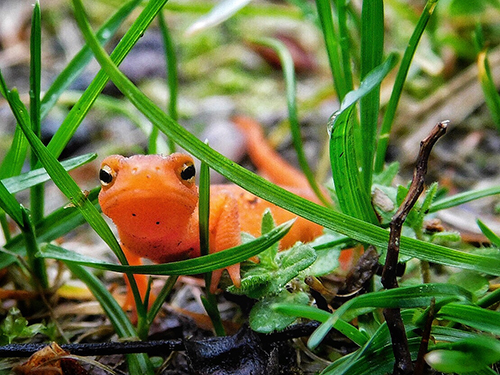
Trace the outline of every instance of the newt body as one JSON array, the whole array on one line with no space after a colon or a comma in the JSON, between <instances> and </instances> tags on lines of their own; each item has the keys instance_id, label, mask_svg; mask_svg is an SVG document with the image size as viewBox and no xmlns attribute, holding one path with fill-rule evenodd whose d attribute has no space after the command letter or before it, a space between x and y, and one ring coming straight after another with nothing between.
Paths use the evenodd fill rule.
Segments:
<instances>
[{"instance_id":1,"label":"newt body","mask_svg":"<svg viewBox=\"0 0 500 375\"><path fill-rule=\"evenodd\" d=\"M118 155L109 156L103 160L100 171L101 189L99 200L103 213L110 217L117 227L122 247L130 264L134 265L141 264L141 258L147 258L157 263L163 263L200 256L198 221L198 191L195 182L195 170L192 157L178 152L168 156L152 155L136 155L128 158ZM295 215L249 193L235 185L212 185L210 191L210 211L209 223L211 252L220 251L240 244L241 230L259 237L262 216L266 209L270 209L277 224L293 219ZM265 142L260 126L251 119L240 117L234 120L246 135L248 151L254 163L270 180L295 193L313 201L318 202L301 173L289 165ZM309 242L322 233L322 227L299 217L287 235L281 240L280 248L288 248L298 241ZM233 282L236 286L240 285L239 263L227 268ZM213 272L212 291L217 287L222 270ZM145 283L136 277L141 289L145 290Z\"/></svg>"}]
</instances>

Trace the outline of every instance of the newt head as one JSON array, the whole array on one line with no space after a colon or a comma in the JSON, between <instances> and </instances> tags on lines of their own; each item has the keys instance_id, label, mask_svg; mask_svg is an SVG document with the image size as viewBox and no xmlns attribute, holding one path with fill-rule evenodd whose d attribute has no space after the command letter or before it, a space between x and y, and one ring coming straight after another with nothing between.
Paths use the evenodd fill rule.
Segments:
<instances>
[{"instance_id":1,"label":"newt head","mask_svg":"<svg viewBox=\"0 0 500 375\"><path fill-rule=\"evenodd\" d=\"M152 155L136 155L128 158L118 155L109 156L102 161L99 177L102 185L99 200L103 213L112 219L121 232L136 233L152 239L168 235L178 230L179 225L187 223L195 211L198 201L198 192L195 182L195 169L192 158L188 155L177 153L168 156Z\"/></svg>"}]
</instances>

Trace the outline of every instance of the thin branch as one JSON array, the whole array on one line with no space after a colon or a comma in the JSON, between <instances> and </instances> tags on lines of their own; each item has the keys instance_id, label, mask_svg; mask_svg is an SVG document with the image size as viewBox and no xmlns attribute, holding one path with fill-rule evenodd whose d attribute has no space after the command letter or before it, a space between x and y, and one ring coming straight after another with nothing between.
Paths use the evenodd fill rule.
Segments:
<instances>
[{"instance_id":1,"label":"thin branch","mask_svg":"<svg viewBox=\"0 0 500 375\"><path fill-rule=\"evenodd\" d=\"M444 121L437 124L426 138L420 143L420 149L408 194L393 217L390 224L390 235L388 245L386 260L382 274L382 284L387 289L397 288L398 286L396 271L399 255L401 231L408 214L424 189L424 181L427 170L428 160L432 149L437 140L446 133L448 121ZM413 373L413 363L412 363L405 330L401 315L400 309L385 309L384 313L391 336L395 359L394 372L395 375L404 375Z\"/></svg>"}]
</instances>

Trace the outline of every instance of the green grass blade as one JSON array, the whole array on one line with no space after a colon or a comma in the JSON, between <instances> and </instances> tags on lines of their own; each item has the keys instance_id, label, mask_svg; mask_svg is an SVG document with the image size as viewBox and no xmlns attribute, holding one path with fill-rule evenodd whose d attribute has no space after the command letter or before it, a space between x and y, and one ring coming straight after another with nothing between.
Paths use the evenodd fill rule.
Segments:
<instances>
[{"instance_id":1,"label":"green grass blade","mask_svg":"<svg viewBox=\"0 0 500 375\"><path fill-rule=\"evenodd\" d=\"M361 38L361 80L364 80L370 72L382 63L384 44L384 9L382 0L371 0L369 1L363 1L362 9ZM362 146L357 149L363 152L360 154L363 180L365 188L371 189L372 175L379 115L380 85L365 96L360 99L360 134L359 139Z\"/></svg>"},{"instance_id":2,"label":"green grass blade","mask_svg":"<svg viewBox=\"0 0 500 375\"><path fill-rule=\"evenodd\" d=\"M199 234L201 255L206 255L210 253L210 224L209 220L210 212L210 168L206 163L202 162L200 168L199 193ZM210 292L212 274L211 270L204 275L206 290L206 297L202 296L202 303L212 323L217 336L224 336L225 332L217 305L217 301L214 294Z\"/></svg>"},{"instance_id":3,"label":"green grass blade","mask_svg":"<svg viewBox=\"0 0 500 375\"><path fill-rule=\"evenodd\" d=\"M337 9L338 31L338 37L342 67L342 70L344 74L345 89L349 91L353 90L353 80L351 64L351 59L350 52L352 47L350 42L352 40L349 34L349 30L347 24L347 13L349 1L347 0L336 0Z\"/></svg>"},{"instance_id":4,"label":"green grass blade","mask_svg":"<svg viewBox=\"0 0 500 375\"><path fill-rule=\"evenodd\" d=\"M135 266L125 266L102 261L78 254L55 245L49 244L41 250L39 257L51 258L105 270L117 272L125 272L137 274L162 275L193 275L208 272L226 267L230 265L244 261L264 250L281 239L289 230L293 222L289 222L279 226L270 232L248 243L243 244L236 247L196 258L162 264L158 264Z\"/></svg>"},{"instance_id":5,"label":"green grass blade","mask_svg":"<svg viewBox=\"0 0 500 375\"><path fill-rule=\"evenodd\" d=\"M198 19L191 25L190 25L186 31L186 35L192 36L193 34L201 32L217 25L223 22L232 16L248 4L252 0L223 0L213 7L209 12Z\"/></svg>"},{"instance_id":6,"label":"green grass blade","mask_svg":"<svg viewBox=\"0 0 500 375\"><path fill-rule=\"evenodd\" d=\"M388 143L391 130L402 91L409 69L412 60L421 37L430 18L437 4L437 0L428 0L409 41L401 62L396 78L386 111L384 115L379 135L379 142L377 148L374 169L375 173L379 173L383 170Z\"/></svg>"},{"instance_id":7,"label":"green grass blade","mask_svg":"<svg viewBox=\"0 0 500 375\"><path fill-rule=\"evenodd\" d=\"M498 311L494 311L482 308L472 305L459 304L455 303L451 303L442 307L437 314L436 318L456 322L470 327L479 330L496 335L500 335L500 314Z\"/></svg>"},{"instance_id":8,"label":"green grass blade","mask_svg":"<svg viewBox=\"0 0 500 375\"><path fill-rule=\"evenodd\" d=\"M309 338L308 345L311 348L315 348L323 339L337 320L341 318L348 310L357 309L365 307L390 308L408 308L428 306L432 299L445 299L456 298L456 300L472 301L472 294L468 291L456 285L448 284L424 284L410 287L401 287L396 289L384 290L359 296L345 303L335 311L328 320L323 323Z\"/></svg>"},{"instance_id":9,"label":"green grass blade","mask_svg":"<svg viewBox=\"0 0 500 375\"><path fill-rule=\"evenodd\" d=\"M500 237L496 234L489 228L480 220L478 218L477 223L482 232L491 242L493 244L499 248L500 248Z\"/></svg>"},{"instance_id":10,"label":"green grass blade","mask_svg":"<svg viewBox=\"0 0 500 375\"><path fill-rule=\"evenodd\" d=\"M166 299L170 294L173 289L178 278L178 276L170 276L157 296L148 312L147 319L148 324L151 324L161 309L162 306Z\"/></svg>"},{"instance_id":11,"label":"green grass blade","mask_svg":"<svg viewBox=\"0 0 500 375\"><path fill-rule=\"evenodd\" d=\"M41 129L40 122L40 104L41 82L41 23L40 4L38 0L34 4L31 27L30 48L30 112L31 124L33 132L39 137Z\"/></svg>"},{"instance_id":12,"label":"green grass blade","mask_svg":"<svg viewBox=\"0 0 500 375\"><path fill-rule=\"evenodd\" d=\"M493 79L490 66L487 55L487 51L484 50L479 53L477 60L478 72L479 78L484 95L487 106L491 114L493 120L499 131L500 131L500 96L497 91L495 83Z\"/></svg>"},{"instance_id":13,"label":"green grass blade","mask_svg":"<svg viewBox=\"0 0 500 375\"><path fill-rule=\"evenodd\" d=\"M206 255L210 253L209 242L209 225L210 203L210 172L209 167L206 163L202 162L200 167L199 192L199 213L198 211L199 219L200 250L201 255Z\"/></svg>"},{"instance_id":14,"label":"green grass blade","mask_svg":"<svg viewBox=\"0 0 500 375\"><path fill-rule=\"evenodd\" d=\"M163 40L165 52L165 58L167 66L167 79L169 95L168 110L167 112L171 118L177 121L178 117L177 103L178 99L178 83L177 60L177 53L172 39L171 34L165 21L164 15L161 11L158 16L160 29ZM168 138L168 148L169 153L175 152L176 147L172 139ZM157 126L152 128L158 131Z\"/></svg>"},{"instance_id":15,"label":"green grass blade","mask_svg":"<svg viewBox=\"0 0 500 375\"><path fill-rule=\"evenodd\" d=\"M440 210L457 206L478 199L498 194L500 194L500 186L496 186L488 188L475 190L472 190L457 194L437 200L431 204L428 213L436 212Z\"/></svg>"},{"instance_id":16,"label":"green grass blade","mask_svg":"<svg viewBox=\"0 0 500 375\"><path fill-rule=\"evenodd\" d=\"M373 69L364 79L357 90L351 91L346 95L341 105L340 111L334 114L333 118L329 124L331 130L330 145L330 156L333 178L336 192L342 212L377 225L378 221L371 204L371 189L367 187L361 190L360 186L364 186L359 170L360 162L358 162L358 147L356 147L355 126L354 121L351 117L356 101L364 97L377 87L392 68L396 61L396 56L392 53L384 63Z\"/></svg>"},{"instance_id":17,"label":"green grass blade","mask_svg":"<svg viewBox=\"0 0 500 375\"><path fill-rule=\"evenodd\" d=\"M97 97L104 87L108 80L108 77L102 69L97 75L79 100L72 108L47 146L50 152L57 157L62 151L90 109ZM131 49L144 33L150 24L168 0L149 1L140 14L129 28L118 44L111 55L113 60L116 64L120 64Z\"/></svg>"},{"instance_id":18,"label":"green grass blade","mask_svg":"<svg viewBox=\"0 0 500 375\"><path fill-rule=\"evenodd\" d=\"M316 0L316 4L326 49L331 70L333 77L333 82L335 90L340 101L342 101L345 95L349 91L342 69L341 64L340 45L339 47L338 37L335 32L330 1L331 0Z\"/></svg>"},{"instance_id":19,"label":"green grass blade","mask_svg":"<svg viewBox=\"0 0 500 375\"><path fill-rule=\"evenodd\" d=\"M231 181L258 196L307 219L361 242L372 244L379 247L387 247L389 233L385 230L374 225L310 202L275 185L237 165L212 149L196 138L169 117L155 105L131 82L126 78L112 62L106 53L94 39L89 26L84 17L83 6L78 1L74 0L75 5L79 11L75 15L88 44L92 49L101 66L106 70L116 85L137 108L156 126L194 156L210 165L215 170ZM442 246L402 236L400 246L400 252L404 255L441 264L474 270L494 275L500 275L500 260L493 257L463 252Z\"/></svg>"},{"instance_id":20,"label":"green grass blade","mask_svg":"<svg viewBox=\"0 0 500 375\"><path fill-rule=\"evenodd\" d=\"M41 137L41 119L40 115L41 97L41 17L39 1L36 1L33 10L31 26L30 45L30 116L31 128L34 134L39 138ZM30 190L30 206L32 218L35 222L41 220L44 214L44 186L42 184L33 186ZM31 169L36 168L37 160L36 155L32 152L30 156L30 165Z\"/></svg>"},{"instance_id":21,"label":"green grass blade","mask_svg":"<svg viewBox=\"0 0 500 375\"><path fill-rule=\"evenodd\" d=\"M36 1L33 10L31 27L30 48L30 111L31 127L34 134L39 138L41 137L41 119L40 115L41 101L41 17L39 1ZM43 217L44 213L44 186L41 183L30 188L30 206L32 218L34 222L40 221ZM35 154L32 151L30 159L30 168L35 169L38 161Z\"/></svg>"},{"instance_id":22,"label":"green grass blade","mask_svg":"<svg viewBox=\"0 0 500 375\"><path fill-rule=\"evenodd\" d=\"M36 240L39 244L52 241L68 233L80 225L86 222L79 210L74 207L61 207L50 214L44 217L42 221L35 224L35 228L37 236ZM5 249L20 256L25 256L24 240L21 234L8 241L4 246ZM4 254L0 254L0 268L4 268L15 262L16 258L12 256ZM100 209L97 198L100 188L90 191L88 198L97 209Z\"/></svg>"},{"instance_id":23,"label":"green grass blade","mask_svg":"<svg viewBox=\"0 0 500 375\"><path fill-rule=\"evenodd\" d=\"M280 313L289 315L291 316L300 317L321 322L327 321L331 316L331 314L325 311L312 306L306 306L295 304L278 304L271 306L272 309ZM339 318L334 324L333 328L344 334L347 337L360 346L364 345L367 341L368 337L350 324Z\"/></svg>"},{"instance_id":24,"label":"green grass blade","mask_svg":"<svg viewBox=\"0 0 500 375\"><path fill-rule=\"evenodd\" d=\"M351 216L376 224L378 221L371 204L371 195L367 194L365 190L360 188L361 184L356 155L353 121L351 119L351 115L354 109L354 105L351 105L335 117L333 121L330 143L330 157L335 190L341 211Z\"/></svg>"},{"instance_id":25,"label":"green grass blade","mask_svg":"<svg viewBox=\"0 0 500 375\"><path fill-rule=\"evenodd\" d=\"M44 168L39 168L28 172L26 172L13 177L7 178L1 180L10 193L14 194L24 190L41 183L46 182L51 179ZM93 160L98 156L94 153L87 154L75 157L62 162L60 163L66 171L72 170Z\"/></svg>"},{"instance_id":26,"label":"green grass blade","mask_svg":"<svg viewBox=\"0 0 500 375\"><path fill-rule=\"evenodd\" d=\"M41 103L41 119L45 118L49 111L54 106L61 95L69 86L83 71L92 58L92 51L85 45L67 65L54 81L43 97ZM120 8L119 10L107 20L95 35L102 45L112 38L122 23L126 18L143 0L131 0Z\"/></svg>"},{"instance_id":27,"label":"green grass blade","mask_svg":"<svg viewBox=\"0 0 500 375\"><path fill-rule=\"evenodd\" d=\"M21 229L23 226L22 210L21 206L14 197L7 189L0 180L0 208L4 210L16 223Z\"/></svg>"},{"instance_id":28,"label":"green grass blade","mask_svg":"<svg viewBox=\"0 0 500 375\"><path fill-rule=\"evenodd\" d=\"M21 172L26 156L28 147L28 143L24 135L20 129L16 127L13 140L11 145L5 156L0 167L0 178L5 178L17 175Z\"/></svg>"},{"instance_id":29,"label":"green grass blade","mask_svg":"<svg viewBox=\"0 0 500 375\"><path fill-rule=\"evenodd\" d=\"M32 281L35 290L46 290L49 286L46 268L44 260L36 257L38 250L38 244L36 238L35 229L31 218L26 208L22 207L23 230L23 234L25 245L27 252L28 263L30 267L33 277Z\"/></svg>"},{"instance_id":30,"label":"green grass blade","mask_svg":"<svg viewBox=\"0 0 500 375\"><path fill-rule=\"evenodd\" d=\"M67 267L76 277L84 282L98 301L105 311L119 337L126 338L137 337L137 334L126 314L102 283L92 274L79 265L67 263ZM130 374L154 374L154 370L150 361L146 354L131 354L127 356Z\"/></svg>"},{"instance_id":31,"label":"green grass blade","mask_svg":"<svg viewBox=\"0 0 500 375\"><path fill-rule=\"evenodd\" d=\"M365 77L361 83L358 89L348 92L345 97L341 104L340 111L344 110L353 104L367 95L373 90L379 86L382 81L397 63L397 55L394 53L390 53L384 62L370 71Z\"/></svg>"},{"instance_id":32,"label":"green grass blade","mask_svg":"<svg viewBox=\"0 0 500 375\"><path fill-rule=\"evenodd\" d=\"M296 82L294 64L292 57L285 44L275 39L264 38L254 41L257 43L266 46L275 50L279 57L281 64L286 85L286 96L290 126L293 142L300 167L307 179L312 189L316 195L325 206L332 204L326 198L315 180L314 175L308 163L303 147L300 127L300 123L297 112L296 93Z\"/></svg>"}]
</instances>

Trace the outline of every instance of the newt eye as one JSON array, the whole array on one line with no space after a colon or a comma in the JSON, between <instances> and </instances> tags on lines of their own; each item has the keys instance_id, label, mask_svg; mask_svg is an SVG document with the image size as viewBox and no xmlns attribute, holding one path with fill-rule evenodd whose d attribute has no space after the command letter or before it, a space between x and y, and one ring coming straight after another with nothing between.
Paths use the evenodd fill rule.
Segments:
<instances>
[{"instance_id":1,"label":"newt eye","mask_svg":"<svg viewBox=\"0 0 500 375\"><path fill-rule=\"evenodd\" d=\"M180 175L181 179L184 181L188 182L192 182L194 179L196 173L194 165L190 163L185 163L182 168Z\"/></svg>"},{"instance_id":2,"label":"newt eye","mask_svg":"<svg viewBox=\"0 0 500 375\"><path fill-rule=\"evenodd\" d=\"M116 174L112 169L112 168L107 165L105 165L100 169L99 174L99 178L102 185L103 186L107 186L111 183L112 183Z\"/></svg>"}]
</instances>

